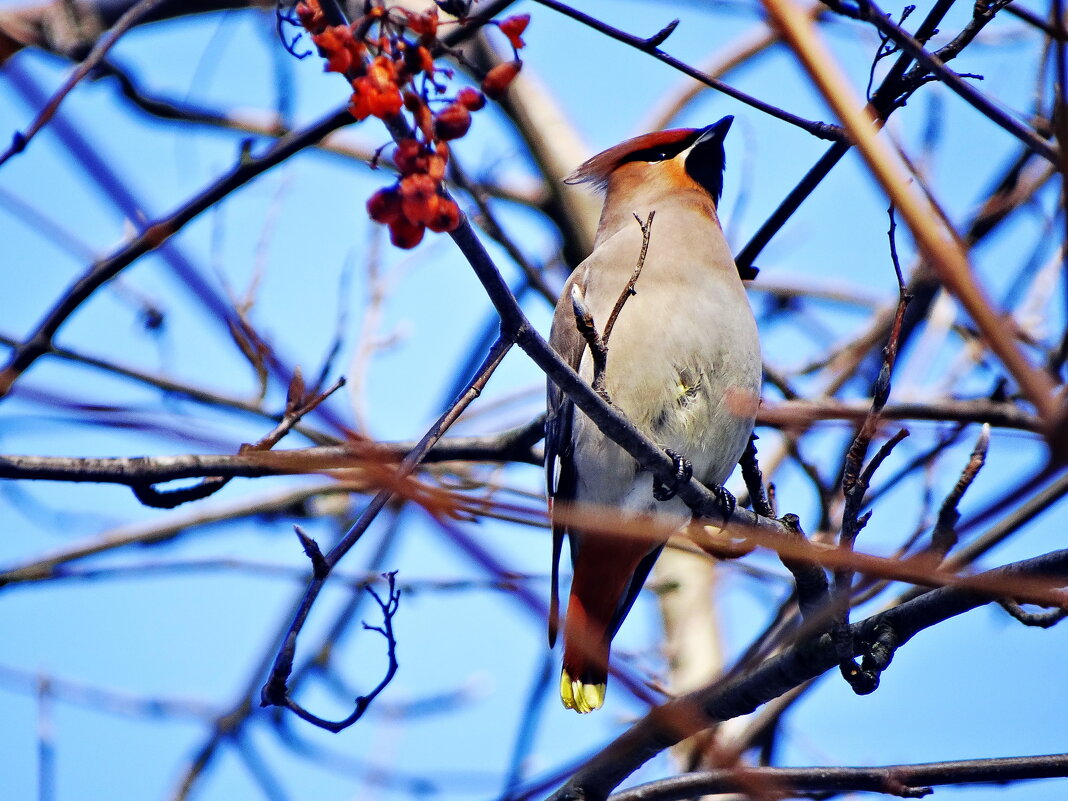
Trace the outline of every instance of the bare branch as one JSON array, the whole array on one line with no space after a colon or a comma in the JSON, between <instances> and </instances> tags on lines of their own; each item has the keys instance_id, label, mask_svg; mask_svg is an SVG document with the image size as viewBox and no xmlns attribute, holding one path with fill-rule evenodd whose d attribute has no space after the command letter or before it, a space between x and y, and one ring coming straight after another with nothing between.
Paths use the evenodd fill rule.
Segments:
<instances>
[{"instance_id":1,"label":"bare branch","mask_svg":"<svg viewBox=\"0 0 1068 801\"><path fill-rule=\"evenodd\" d=\"M799 768L744 768L694 773L641 785L612 795L610 801L679 801L700 796L749 790L754 786L793 796L867 792L881 793L902 797L920 797L934 791L929 786L957 786L989 783L998 785L1037 779L1068 776L1068 754L981 759L921 764L910 764L864 768L834 767Z\"/></svg>"},{"instance_id":2,"label":"bare branch","mask_svg":"<svg viewBox=\"0 0 1068 801\"><path fill-rule=\"evenodd\" d=\"M24 132L15 131L12 143L0 156L0 168L13 156L24 151L30 141L53 117L64 99L75 87L106 55L119 38L161 4L165 0L141 0L130 8L118 19L105 36L98 41L90 53L72 73Z\"/></svg>"},{"instance_id":3,"label":"bare branch","mask_svg":"<svg viewBox=\"0 0 1068 801\"><path fill-rule=\"evenodd\" d=\"M203 212L252 179L316 142L328 133L352 122L352 115L346 109L331 114L304 130L281 139L262 156L245 158L228 173L169 215L147 226L141 233L103 260L96 263L69 288L26 340L14 349L0 375L0 399L9 392L13 383L38 359L52 348L52 338L69 317L98 289L143 255L157 248Z\"/></svg>"},{"instance_id":4,"label":"bare branch","mask_svg":"<svg viewBox=\"0 0 1068 801\"><path fill-rule=\"evenodd\" d=\"M581 768L568 783L551 797L551 801L568 801L606 799L618 784L640 766L664 749L709 726L750 712L761 704L786 692L792 688L833 668L838 664L837 652L829 638L815 637L789 647L752 670L673 700L653 710ZM984 598L960 587L947 587L929 592L913 600L850 626L852 642L861 643L875 636L877 629L888 626L894 631L899 648L920 631L989 602L989 598ZM1068 577L1068 551L1059 551L980 574L986 577L1014 581L1021 578L1043 576L1053 583L1063 583Z\"/></svg>"},{"instance_id":5,"label":"bare branch","mask_svg":"<svg viewBox=\"0 0 1068 801\"><path fill-rule=\"evenodd\" d=\"M555 0L536 0L541 4L576 20L614 39L644 52L718 91L769 115L800 128L819 138L834 141L845 141L844 136L838 127L830 124L805 120L743 92L717 79L702 73L685 63L663 52L657 45L662 41L657 39L659 34L646 38L639 37L628 34L593 17Z\"/></svg>"},{"instance_id":6,"label":"bare branch","mask_svg":"<svg viewBox=\"0 0 1068 801\"><path fill-rule=\"evenodd\" d=\"M351 725L361 717L367 706L391 678L395 671L392 636L384 634L390 642L391 669L381 684L368 696L357 699L356 708L350 716L340 721L331 722L313 715L294 701L290 695L287 683L293 668L297 638L306 621L312 606L323 588L329 573L357 542L395 493L391 487L378 492L356 522L325 557L326 569L310 583L276 657L268 679L261 691L261 706L283 706L318 726L334 731L339 731ZM398 481L410 475L418 466L426 454L443 435L468 405L476 399L513 344L512 340L501 337L492 347L481 368L463 393L457 399L398 466L396 476ZM389 608L388 604L383 607L384 616Z\"/></svg>"}]
</instances>

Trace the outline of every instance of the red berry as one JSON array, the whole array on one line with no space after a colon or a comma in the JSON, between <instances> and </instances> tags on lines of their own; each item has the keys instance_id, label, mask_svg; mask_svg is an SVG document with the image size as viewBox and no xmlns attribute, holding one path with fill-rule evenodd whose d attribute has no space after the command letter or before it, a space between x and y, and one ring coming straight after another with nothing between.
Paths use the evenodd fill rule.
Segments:
<instances>
[{"instance_id":1,"label":"red berry","mask_svg":"<svg viewBox=\"0 0 1068 801\"><path fill-rule=\"evenodd\" d=\"M459 209L456 203L448 198L442 197L435 214L426 223L426 227L437 233L444 233L453 231L459 226L461 218Z\"/></svg>"},{"instance_id":2,"label":"red berry","mask_svg":"<svg viewBox=\"0 0 1068 801\"><path fill-rule=\"evenodd\" d=\"M492 99L497 100L503 97L509 85L519 72L523 63L519 61L511 61L497 65L490 70L482 81L481 87L484 94Z\"/></svg>"},{"instance_id":3,"label":"red berry","mask_svg":"<svg viewBox=\"0 0 1068 801\"><path fill-rule=\"evenodd\" d=\"M484 95L476 89L469 87L465 87L457 94L457 102L471 111L477 111L484 107L486 101Z\"/></svg>"},{"instance_id":4,"label":"red berry","mask_svg":"<svg viewBox=\"0 0 1068 801\"><path fill-rule=\"evenodd\" d=\"M390 238L394 246L404 249L411 249L420 243L423 237L425 229L422 224L413 223L402 217L390 224Z\"/></svg>"},{"instance_id":5,"label":"red berry","mask_svg":"<svg viewBox=\"0 0 1068 801\"><path fill-rule=\"evenodd\" d=\"M469 110L458 102L450 105L434 117L434 130L435 138L441 140L451 140L463 137L469 130L471 123L471 118Z\"/></svg>"},{"instance_id":6,"label":"red berry","mask_svg":"<svg viewBox=\"0 0 1068 801\"><path fill-rule=\"evenodd\" d=\"M401 197L395 186L378 190L367 200L367 210L371 219L379 223L390 224L401 217Z\"/></svg>"},{"instance_id":7,"label":"red berry","mask_svg":"<svg viewBox=\"0 0 1068 801\"><path fill-rule=\"evenodd\" d=\"M499 23L499 28L508 38L513 48L518 49L522 48L525 44L521 37L521 35L527 27L530 21L530 14L523 14L510 17L504 20Z\"/></svg>"}]
</instances>

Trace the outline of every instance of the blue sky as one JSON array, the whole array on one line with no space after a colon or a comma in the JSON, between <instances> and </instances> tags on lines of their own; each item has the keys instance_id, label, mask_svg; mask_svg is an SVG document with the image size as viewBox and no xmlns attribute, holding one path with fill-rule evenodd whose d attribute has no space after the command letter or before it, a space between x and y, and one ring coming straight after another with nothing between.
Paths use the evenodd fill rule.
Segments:
<instances>
[{"instance_id":1,"label":"blue sky","mask_svg":"<svg viewBox=\"0 0 1068 801\"><path fill-rule=\"evenodd\" d=\"M490 319L490 306L472 273L446 237L430 237L413 253L393 251L363 210L368 195L391 179L338 156L307 152L248 185L188 226L172 243L220 297L241 297L256 282L252 320L288 362L316 374L335 335L339 303L350 310L332 377L350 373L366 318L371 258L391 285L372 334L389 343L375 354L361 383L368 434L379 438L417 439L444 406L457 369ZM246 565L39 583L0 589L0 753L5 754L0 800L32 798L37 792L38 706L28 677L45 676L141 698L177 698L224 710L251 681L303 585L254 566L307 567L287 515L202 527L173 542L100 556L92 567L234 559ZM396 622L402 671L364 721L336 737L289 720L292 732L357 764L336 771L281 746L264 714L248 725L249 740L291 798L406 798L432 795L418 780L433 780L442 799L499 797L521 714L546 660L544 624L511 593L485 588L465 592L424 589L405 594ZM1063 631L1024 629L995 608L984 608L924 634L899 653L876 694L858 699L835 677L825 677L787 717L781 764L880 764L1058 751L1068 700L1053 668L1064 661ZM0 453L105 456L227 452L266 433L266 421L200 406L84 367L45 358L19 382L19 392L0 403ZM129 220L53 126L0 171L0 272L5 278L0 333L23 337L94 255L106 254L131 233ZM345 85L312 59L279 58L269 13L233 12L137 29L112 54L148 91L218 109L270 109L275 103L280 69L297 126L341 105ZM160 254L142 258L77 312L56 339L60 345L240 397L256 392L256 377L222 328ZM59 117L108 165L149 219L167 214L236 161L242 135L148 119L123 102L111 81L83 83L65 102ZM515 5L532 16L524 62L552 91L592 153L639 131L652 105L682 77L665 66L532 3ZM57 798L167 798L206 734L200 719L144 719L77 702L58 690L52 709ZM843 287L888 304L896 291L886 245L886 201L850 154L758 260L763 279ZM549 539L542 529L489 521L447 534L420 510L407 510L393 526L385 515L341 566L348 575L395 568L401 582L487 578L471 555L476 550L531 578L522 585L546 599ZM826 147L808 135L707 92L676 123L699 126L734 113L722 214L737 249ZM20 482L0 485L0 565L14 565L120 527L158 524L181 513L142 508L126 489L110 486ZM933 118L940 144L925 169L949 217L960 224L1016 149L1008 137L938 86L928 86L894 120L890 130L916 156ZM594 3L583 8L634 33L650 35L676 15L684 20L664 48L695 65L758 24L751 4ZM556 657L524 776L533 779L606 743L643 709L616 684L602 713L578 718L555 701ZM1028 110L1037 70L1038 39L1006 16L958 67L985 74L981 89L1012 109ZM801 323L772 321L762 330L765 358L786 370L866 325L871 309L812 302ZM742 651L787 591L785 572L770 559L753 559L775 576L762 582L727 564L717 598L727 652ZM975 266L996 297L1006 290L1025 252L1045 263L1057 245L1045 227L1057 197L1050 191L975 254ZM527 421L541 409L543 379L517 350L494 376L475 410L504 404L457 430L484 433ZM736 86L809 119L830 118L786 51L776 48L729 77ZM470 173L503 178L535 175L520 141L498 110L490 106L455 150ZM65 78L67 63L26 52L10 64L21 78L0 75L0 137L26 125L34 114L25 86L47 95ZM995 431L989 463L962 506L966 516L1044 460L1044 446L1030 435ZM911 481L881 501L860 546L885 553L921 520L922 485ZM616 655L640 671L660 670L659 624L652 598L643 598L620 635ZM903 356L895 397L921 397L954 369L957 341L951 333L941 348ZM340 677L357 692L369 690L383 668L380 640L354 628L335 659ZM199 800L248 797L257 786L235 748L225 748L196 788ZM501 202L495 207L508 231L537 263L553 257L557 235L529 210ZM1049 512L987 558L991 565L1040 553L1059 545L1061 527ZM864 76L877 40L859 27L835 21L823 30L852 76ZM322 479L235 480L200 508L209 509ZM796 466L776 475L780 507L812 519L817 502ZM340 586L325 593L301 641L307 655L352 595ZM974 439L974 431L943 456L929 478L935 504L954 482ZM149 421L162 429L83 424L56 399L126 408L97 419ZM498 479L526 493L517 502L540 506L541 471L522 465L501 470ZM1038 799L1063 790L1063 782L968 791L968 799ZM327 543L364 503L357 497L335 516L295 521ZM939 436L935 425L920 423L887 466L887 474ZM301 700L327 716L346 714L345 702L315 681ZM813 438L809 456L825 470L844 429L831 426ZM345 133L373 147L388 140L373 119ZM957 391L986 391L995 373L967 372ZM531 295L525 308L542 331L548 330L549 306ZM443 695L457 702L403 715L403 705ZM345 389L329 405L348 424L356 419ZM631 778L650 781L671 770L661 757ZM15 205L43 213L57 230L31 226ZM1047 328L1055 335L1064 313L1046 297ZM145 329L146 305L164 311L162 330ZM489 248L510 281L520 275L500 248ZM955 32L971 10L962 6L941 27ZM274 382L267 403L279 409L286 388ZM758 314L768 308L758 280L751 297ZM911 241L901 232L902 264L912 264ZM376 623L373 605L362 603L355 614ZM775 449L775 432L762 432L764 448ZM389 784L376 783L374 766L385 768Z\"/></svg>"}]
</instances>

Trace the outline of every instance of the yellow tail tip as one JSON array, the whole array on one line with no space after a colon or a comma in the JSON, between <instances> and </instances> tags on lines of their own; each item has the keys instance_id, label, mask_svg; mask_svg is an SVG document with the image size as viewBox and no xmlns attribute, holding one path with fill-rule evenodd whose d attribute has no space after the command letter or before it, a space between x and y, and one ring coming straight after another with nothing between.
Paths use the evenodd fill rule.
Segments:
<instances>
[{"instance_id":1,"label":"yellow tail tip","mask_svg":"<svg viewBox=\"0 0 1068 801\"><path fill-rule=\"evenodd\" d=\"M567 708L572 709L581 714L585 714L602 707L605 699L606 683L592 684L586 684L571 678L567 671L563 670L561 675L560 694L563 705Z\"/></svg>"}]
</instances>

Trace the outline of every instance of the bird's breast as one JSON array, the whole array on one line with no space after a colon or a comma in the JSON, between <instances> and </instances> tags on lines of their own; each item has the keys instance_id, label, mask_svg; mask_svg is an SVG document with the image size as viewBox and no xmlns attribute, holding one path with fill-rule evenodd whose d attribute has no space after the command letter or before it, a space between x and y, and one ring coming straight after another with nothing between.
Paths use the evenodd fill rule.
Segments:
<instances>
[{"instance_id":1,"label":"bird's breast","mask_svg":"<svg viewBox=\"0 0 1068 801\"><path fill-rule=\"evenodd\" d=\"M750 434L760 391L761 364L756 325L742 285L718 226L712 232L690 229L690 236L678 247L670 247L670 226L655 218L645 261L631 296L626 297L607 342L606 388L613 403L652 439L691 458L697 476L720 484L733 468ZM640 230L637 236L618 236L604 243L584 265L585 273L579 276L586 302L601 332L632 276L641 250ZM592 360L586 350L580 367L585 378L592 381Z\"/></svg>"}]
</instances>

